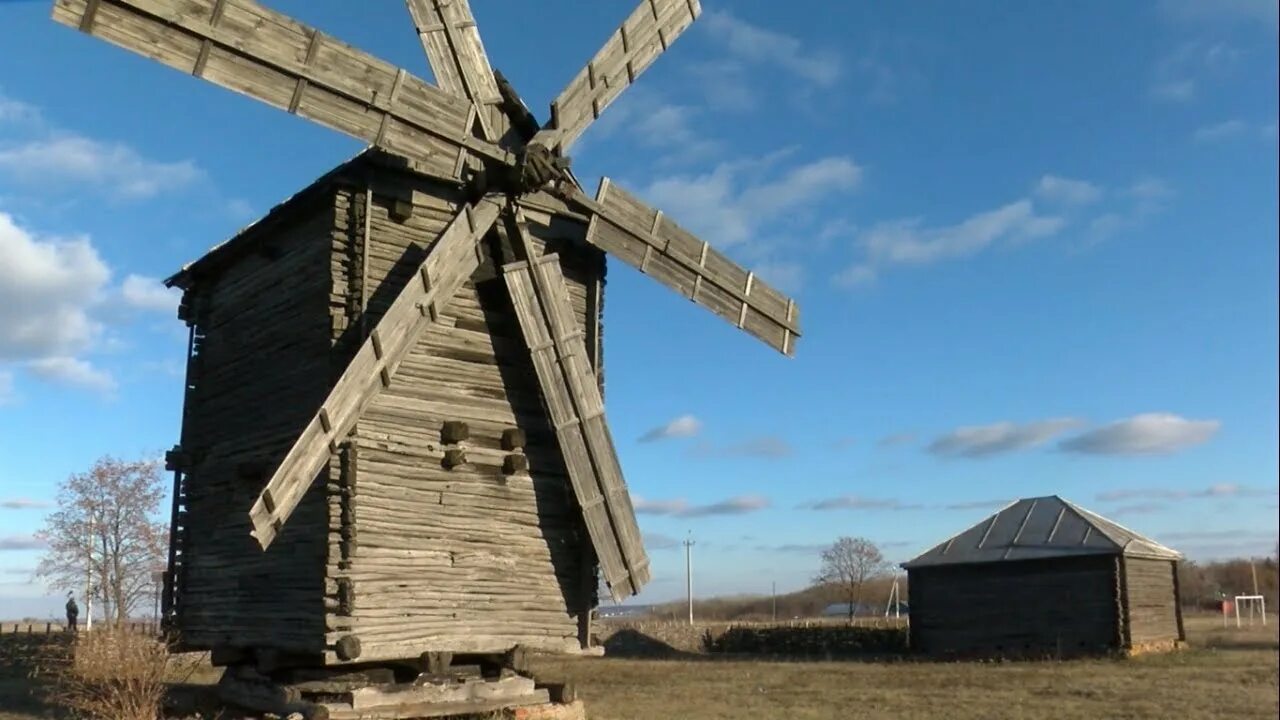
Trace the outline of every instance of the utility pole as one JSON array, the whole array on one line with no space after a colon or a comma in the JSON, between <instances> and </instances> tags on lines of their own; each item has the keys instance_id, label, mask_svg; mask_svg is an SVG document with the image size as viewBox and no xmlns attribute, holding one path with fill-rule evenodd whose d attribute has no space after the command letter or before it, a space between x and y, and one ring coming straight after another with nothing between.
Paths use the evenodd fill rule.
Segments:
<instances>
[{"instance_id":1,"label":"utility pole","mask_svg":"<svg viewBox=\"0 0 1280 720\"><path fill-rule=\"evenodd\" d=\"M772 619L776 624L777 618L776 589L776 581L772 581L771 584L772 612Z\"/></svg>"},{"instance_id":2,"label":"utility pole","mask_svg":"<svg viewBox=\"0 0 1280 720\"><path fill-rule=\"evenodd\" d=\"M87 531L86 554L86 577L85 592L86 616L85 627L86 631L92 631L93 609L93 589L92 585L93 565L92 559L93 555L93 517L90 513Z\"/></svg>"},{"instance_id":3,"label":"utility pole","mask_svg":"<svg viewBox=\"0 0 1280 720\"><path fill-rule=\"evenodd\" d=\"M692 586L691 555L691 548L695 543L689 536L683 543L686 551L686 586L689 624L692 626L694 622Z\"/></svg>"}]
</instances>

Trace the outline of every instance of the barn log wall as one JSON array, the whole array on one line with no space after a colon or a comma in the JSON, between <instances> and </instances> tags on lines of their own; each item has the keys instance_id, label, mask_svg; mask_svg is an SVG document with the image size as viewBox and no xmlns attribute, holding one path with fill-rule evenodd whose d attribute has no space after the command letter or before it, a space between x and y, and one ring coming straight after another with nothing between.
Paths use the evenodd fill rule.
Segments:
<instances>
[{"instance_id":1,"label":"barn log wall","mask_svg":"<svg viewBox=\"0 0 1280 720\"><path fill-rule=\"evenodd\" d=\"M194 310L189 318L199 342L189 365L181 447L185 491L181 577L174 618L183 644L195 650L249 645L312 655L323 651L323 593L326 545L324 496L310 493L277 543L264 553L251 537L247 511L265 482L273 461L278 463L325 394L329 356L326 304L330 284L325 272L334 225L333 204L313 196L299 200L288 215L251 229L241 245L252 249L190 275L183 281Z\"/></svg>"},{"instance_id":2,"label":"barn log wall","mask_svg":"<svg viewBox=\"0 0 1280 720\"><path fill-rule=\"evenodd\" d=\"M330 534L326 591L325 643L333 648L343 636L360 640L360 661L412 657L428 651L495 652L519 645L568 652L579 647L579 618L595 605L594 559L581 549L588 544L521 334L500 278L493 278L493 259L453 300L443 315L449 331L422 339L358 422L346 446L332 459L328 497ZM456 213L456 191L418 176L383 169L335 193L336 216L348 219L335 238L330 299L336 355L359 344L350 335L371 329L421 260L432 239ZM575 250L553 238L550 250L560 253L576 316L594 330L599 319L598 280L603 272L603 255L589 248ZM503 431L523 429L530 473L504 474ZM465 421L470 435L459 443L444 443L441 430L446 421ZM502 262L511 262L510 249L494 232L485 247ZM461 448L466 463L447 469L445 452ZM330 652L330 663L344 659Z\"/></svg>"},{"instance_id":3,"label":"barn log wall","mask_svg":"<svg viewBox=\"0 0 1280 720\"><path fill-rule=\"evenodd\" d=\"M919 568L909 570L911 621L911 641L913 650L935 655L1067 655L1105 651L1115 647L1119 624L1114 557L1107 555L1068 558Z\"/></svg>"},{"instance_id":4,"label":"barn log wall","mask_svg":"<svg viewBox=\"0 0 1280 720\"><path fill-rule=\"evenodd\" d=\"M1176 569L1173 561L1125 557L1123 563L1129 643L1132 648L1185 639L1180 626L1179 605L1175 584Z\"/></svg>"}]
</instances>

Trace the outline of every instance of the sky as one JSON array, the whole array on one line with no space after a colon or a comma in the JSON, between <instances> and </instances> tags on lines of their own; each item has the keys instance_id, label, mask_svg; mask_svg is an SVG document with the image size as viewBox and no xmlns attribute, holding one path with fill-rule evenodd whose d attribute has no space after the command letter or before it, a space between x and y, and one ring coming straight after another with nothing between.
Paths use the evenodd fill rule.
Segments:
<instances>
[{"instance_id":1,"label":"sky","mask_svg":"<svg viewBox=\"0 0 1280 720\"><path fill-rule=\"evenodd\" d=\"M804 336L788 359L621 263L610 262L604 327L607 412L656 576L635 602L661 602L684 594L684 539L692 537L696 595L798 590L815 577L820 549L842 536L868 537L899 563L961 531L1017 497L1059 494L1200 559L1273 553L1277 535L1277 7L1274 0L866 2L703 0L704 14L585 134L573 150L574 171L589 189L606 174L798 300ZM31 576L41 551L34 538L62 480L102 456L155 457L178 439L186 331L161 280L363 147L359 142L52 23L49 2L0 0L0 492L0 616L54 614L59 606ZM543 121L555 96L631 10L634 0L472 2L489 56ZM429 79L427 64L402 3L277 0L269 5Z\"/></svg>"}]
</instances>

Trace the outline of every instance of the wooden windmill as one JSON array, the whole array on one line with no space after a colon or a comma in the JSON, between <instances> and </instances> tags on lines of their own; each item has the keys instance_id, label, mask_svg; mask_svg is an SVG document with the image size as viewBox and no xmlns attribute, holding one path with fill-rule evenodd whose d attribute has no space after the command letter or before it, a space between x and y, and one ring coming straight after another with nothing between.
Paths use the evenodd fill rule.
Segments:
<instances>
[{"instance_id":1,"label":"wooden windmill","mask_svg":"<svg viewBox=\"0 0 1280 720\"><path fill-rule=\"evenodd\" d=\"M603 410L600 323L605 252L615 256L789 356L800 333L796 304L606 178L591 199L570 174L567 152L593 121L701 13L698 0L644 0L551 105L551 119L540 126L501 74L492 72L466 0L408 0L438 87L249 0L55 0L54 19L117 45L368 142L374 147L333 171L167 281L185 290L181 314L193 329L181 443L169 456L175 475L174 534L165 609L187 648L214 650L221 663L271 656L274 663L313 667L417 658L424 653L501 653L517 646L571 653L587 646L599 572L615 598L635 594L649 579L649 565Z\"/></svg>"}]
</instances>

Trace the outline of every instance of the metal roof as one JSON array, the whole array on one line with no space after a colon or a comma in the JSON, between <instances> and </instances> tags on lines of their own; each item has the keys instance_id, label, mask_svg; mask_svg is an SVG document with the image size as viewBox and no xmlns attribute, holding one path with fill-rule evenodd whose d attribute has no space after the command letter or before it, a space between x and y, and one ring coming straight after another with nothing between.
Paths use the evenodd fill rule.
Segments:
<instances>
[{"instance_id":1,"label":"metal roof","mask_svg":"<svg viewBox=\"0 0 1280 720\"><path fill-rule=\"evenodd\" d=\"M1180 561L1182 554L1055 495L1017 500L981 522L958 534L902 565L907 569L934 566L985 563L1104 554L1122 554L1127 556Z\"/></svg>"}]
</instances>

